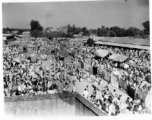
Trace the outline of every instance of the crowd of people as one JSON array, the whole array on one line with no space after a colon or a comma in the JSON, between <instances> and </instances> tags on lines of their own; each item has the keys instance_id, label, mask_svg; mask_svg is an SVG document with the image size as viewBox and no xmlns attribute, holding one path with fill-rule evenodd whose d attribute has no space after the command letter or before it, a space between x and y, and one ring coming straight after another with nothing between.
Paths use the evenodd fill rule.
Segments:
<instances>
[{"instance_id":1,"label":"crowd of people","mask_svg":"<svg viewBox=\"0 0 152 120\"><path fill-rule=\"evenodd\" d=\"M131 86L135 90L140 87L144 91L150 91L151 85L151 72L149 68L144 66L150 66L150 53L144 51L138 50L118 48L117 47L101 46L96 45L91 47L87 46L84 46L83 41L78 40L66 40L68 39L56 40L58 39L49 40L45 38L38 38L36 39L27 39L21 40L15 44L3 44L3 52L4 92L5 96L30 95L45 94L49 94L68 91L70 92L74 92L77 90L75 88L76 82L82 82L86 80L89 82L93 81L92 85L93 89L92 93L88 92L89 87L87 86L82 94L86 98L91 102L97 107L105 111L110 115L117 115L124 112L124 102L129 114L130 113L134 114L139 113L145 113L145 110L143 106L142 102L137 95L134 99L129 97L124 101L122 100L122 96L116 93L116 90L110 91L109 87L110 82L103 88L99 88L99 85L101 85L104 79L104 72L99 73L100 70L105 69L109 70L110 72L116 69L122 69L126 72L118 79L123 79L127 81L127 85ZM95 57L95 51L98 49L105 49L112 53L122 54L127 56L131 59L119 64L122 66L118 68L117 64L111 60L105 58L97 59ZM62 87L58 84L60 83L64 86ZM47 61L47 65L43 63ZM125 67L126 63L129 67ZM93 78L90 76L94 76Z\"/></svg>"}]
</instances>

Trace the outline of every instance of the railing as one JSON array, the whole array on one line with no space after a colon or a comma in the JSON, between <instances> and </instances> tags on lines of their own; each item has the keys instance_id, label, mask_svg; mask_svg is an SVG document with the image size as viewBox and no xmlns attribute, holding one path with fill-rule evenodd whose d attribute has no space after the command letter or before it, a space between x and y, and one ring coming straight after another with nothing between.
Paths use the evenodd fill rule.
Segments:
<instances>
[{"instance_id":1,"label":"railing","mask_svg":"<svg viewBox=\"0 0 152 120\"><path fill-rule=\"evenodd\" d=\"M106 113L98 108L94 106L96 105L93 104L81 95L80 94L76 92L75 95L76 100L77 99L82 103L94 113L98 116L107 116L107 113Z\"/></svg>"}]
</instances>

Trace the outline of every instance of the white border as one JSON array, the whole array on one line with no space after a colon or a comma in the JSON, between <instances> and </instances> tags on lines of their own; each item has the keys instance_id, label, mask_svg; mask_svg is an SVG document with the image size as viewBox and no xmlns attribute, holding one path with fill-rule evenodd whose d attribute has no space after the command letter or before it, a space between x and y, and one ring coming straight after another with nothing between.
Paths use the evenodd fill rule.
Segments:
<instances>
[{"instance_id":1,"label":"white border","mask_svg":"<svg viewBox=\"0 0 152 120\"><path fill-rule=\"evenodd\" d=\"M105 120L111 119L109 120L114 119L119 120L117 119L124 120L128 120L126 119L130 120L132 119L137 120L135 119L139 120L141 119L148 120L152 118L151 115L145 115L131 116L133 115L129 116L125 115L124 116L108 117L80 117L77 118L73 117L61 117L63 118L59 117L53 118L53 119L81 119L93 120L94 119L107 119ZM7 119L11 120L15 119L13 120L19 119L17 118L12 118L11 116L11 118L5 115L4 117L4 106L3 89L3 71L2 67L3 63L2 58L2 40L1 38L0 47L0 75L1 78L0 83L1 87L0 88L0 113L1 119ZM39 0L21 0L23 1L19 0L2 0L2 3L13 2L58 2L63 1L61 2L69 1L73 1L71 0L43 0L45 1ZM72 0L75 1L125 1L123 0ZM33 120L35 119L38 120L42 118L43 119L52 119L52 118L48 118L43 116L44 117L34 118L30 118ZM2 18L0 22L1 27L0 31L1 37L2 35ZM150 12L151 14L151 8L152 0L149 0L150 4L149 6L150 10ZM2 17L2 4L0 6L1 6L0 13ZM150 14L150 22L151 23L151 16ZM151 26L149 27L152 28L152 24L149 25ZM152 31L150 31L150 36L152 33ZM150 47L152 43L152 42L150 42ZM20 119L24 119L25 118L18 118ZM150 37L151 39L151 36Z\"/></svg>"}]
</instances>

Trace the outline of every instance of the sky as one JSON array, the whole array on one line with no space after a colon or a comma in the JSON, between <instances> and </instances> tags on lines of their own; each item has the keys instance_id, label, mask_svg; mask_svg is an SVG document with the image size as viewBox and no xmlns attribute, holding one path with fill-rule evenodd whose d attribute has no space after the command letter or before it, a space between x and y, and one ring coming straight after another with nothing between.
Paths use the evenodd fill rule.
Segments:
<instances>
[{"instance_id":1,"label":"sky","mask_svg":"<svg viewBox=\"0 0 152 120\"><path fill-rule=\"evenodd\" d=\"M148 0L108 0L106 1L92 1L60 2L53 2L21 3L2 3L2 22L3 26L1 27L18 28L30 28L30 22L31 20L35 20L39 21L43 28L49 27L58 28L58 27L70 24L73 25L74 23L76 27L80 27L95 28L101 27L103 25L107 27L118 26L122 28L135 27L140 28L138 29L143 29L142 23L148 20L149 20L149 4Z\"/></svg>"}]
</instances>

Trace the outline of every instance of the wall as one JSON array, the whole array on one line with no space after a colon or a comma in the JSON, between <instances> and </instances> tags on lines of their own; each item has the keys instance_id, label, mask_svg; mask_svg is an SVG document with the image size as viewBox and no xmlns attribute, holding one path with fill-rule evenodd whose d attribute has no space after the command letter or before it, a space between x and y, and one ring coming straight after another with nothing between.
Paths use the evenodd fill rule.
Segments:
<instances>
[{"instance_id":1,"label":"wall","mask_svg":"<svg viewBox=\"0 0 152 120\"><path fill-rule=\"evenodd\" d=\"M5 97L4 101L5 107L5 111L6 115L12 115L16 117L22 117L44 116L105 116L106 114L102 111L97 108L91 103L78 93L60 93L56 94L39 95L33 96L25 96L9 97Z\"/></svg>"},{"instance_id":2,"label":"wall","mask_svg":"<svg viewBox=\"0 0 152 120\"><path fill-rule=\"evenodd\" d=\"M5 111L6 115L11 115L18 117L22 116L26 117L41 116L75 116L75 100L74 95L70 94L72 95L53 94L55 95L44 95L32 97L22 97L14 98L16 97L9 99L10 98L5 98Z\"/></svg>"}]
</instances>

